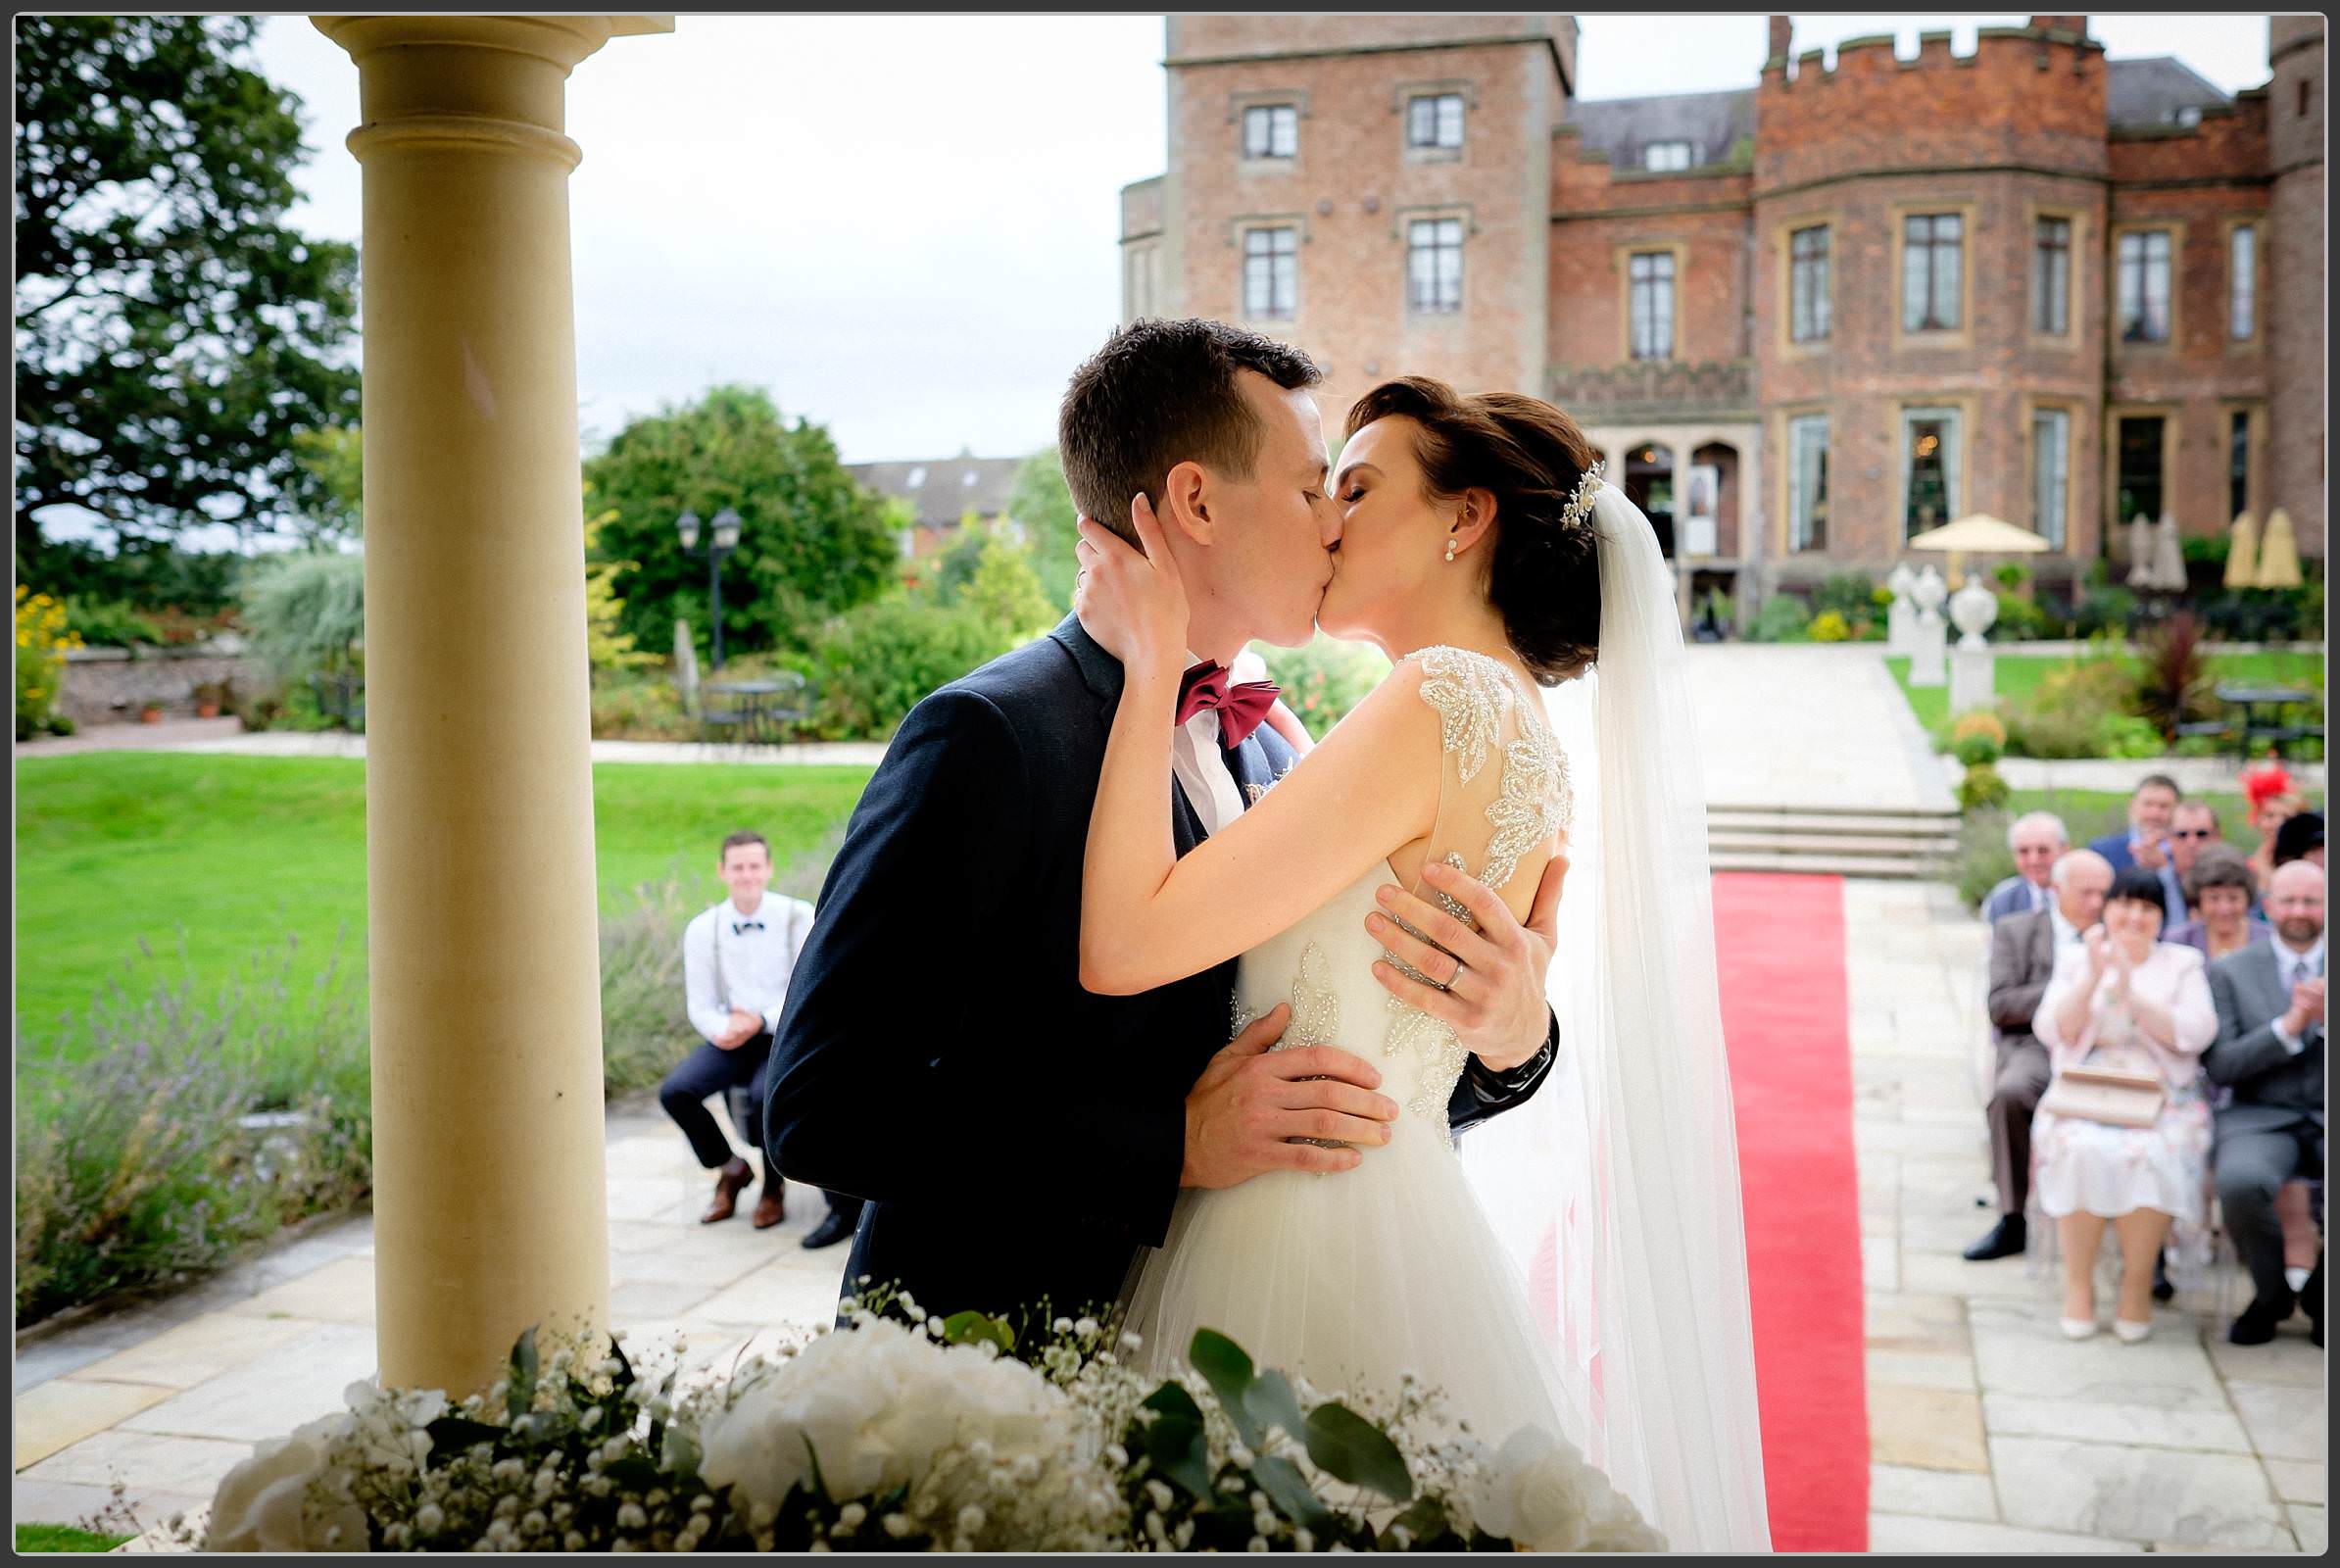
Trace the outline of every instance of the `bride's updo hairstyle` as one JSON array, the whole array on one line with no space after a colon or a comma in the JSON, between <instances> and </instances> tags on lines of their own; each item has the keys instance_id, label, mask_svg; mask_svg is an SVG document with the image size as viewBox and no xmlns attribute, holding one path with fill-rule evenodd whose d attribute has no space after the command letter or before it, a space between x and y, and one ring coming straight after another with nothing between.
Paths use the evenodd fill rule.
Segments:
<instances>
[{"instance_id":1,"label":"bride's updo hairstyle","mask_svg":"<svg viewBox=\"0 0 2340 1568\"><path fill-rule=\"evenodd\" d=\"M1348 437L1385 416L1406 416L1419 426L1413 446L1429 501L1449 505L1471 489L1487 489L1496 501L1488 600L1502 616L1512 648L1541 685L1557 685L1584 672L1596 659L1601 606L1593 525L1588 514L1564 527L1565 510L1599 454L1569 416L1541 399L1502 391L1466 395L1434 378L1408 375L1376 386L1353 406L1345 422Z\"/></svg>"}]
</instances>

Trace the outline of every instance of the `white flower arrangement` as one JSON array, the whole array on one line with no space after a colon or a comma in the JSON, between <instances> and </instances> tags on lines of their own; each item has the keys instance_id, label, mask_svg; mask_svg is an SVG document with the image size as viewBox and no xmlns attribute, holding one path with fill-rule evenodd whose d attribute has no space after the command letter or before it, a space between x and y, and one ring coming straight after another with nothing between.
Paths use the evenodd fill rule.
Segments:
<instances>
[{"instance_id":1,"label":"white flower arrangement","mask_svg":"<svg viewBox=\"0 0 2340 1568\"><path fill-rule=\"evenodd\" d=\"M881 1290L853 1306L848 1325L692 1388L639 1373L618 1346L592 1365L559 1349L540 1368L532 1331L515 1348L507 1381L453 1407L443 1395L351 1386L348 1409L261 1446L220 1483L200 1545L211 1550L495 1549L658 1550L1664 1549L1665 1543L1562 1436L1530 1427L1492 1450L1445 1414L1440 1396L1409 1377L1397 1388L1337 1401L1251 1362L1232 1342L1204 1330L1167 1382L1144 1378L1125 1359L1136 1341L1090 1317L1058 1319L1019 1356L1008 1325L968 1312L944 1320Z\"/></svg>"}]
</instances>

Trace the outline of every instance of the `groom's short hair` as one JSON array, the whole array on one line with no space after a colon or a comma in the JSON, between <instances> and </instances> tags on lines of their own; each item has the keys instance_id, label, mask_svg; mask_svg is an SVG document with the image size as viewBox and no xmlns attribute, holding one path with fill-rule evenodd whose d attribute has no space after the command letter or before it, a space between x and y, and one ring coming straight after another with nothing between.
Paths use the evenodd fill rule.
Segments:
<instances>
[{"instance_id":1,"label":"groom's short hair","mask_svg":"<svg viewBox=\"0 0 2340 1568\"><path fill-rule=\"evenodd\" d=\"M1238 478L1252 474L1264 435L1262 424L1240 391L1238 371L1253 369L1287 390L1314 386L1323 374L1308 355L1285 343L1210 319L1148 319L1122 326L1074 372L1059 412L1059 453L1068 487L1080 512L1134 542L1129 514L1132 498L1142 492L1157 505L1168 470L1192 460Z\"/></svg>"}]
</instances>

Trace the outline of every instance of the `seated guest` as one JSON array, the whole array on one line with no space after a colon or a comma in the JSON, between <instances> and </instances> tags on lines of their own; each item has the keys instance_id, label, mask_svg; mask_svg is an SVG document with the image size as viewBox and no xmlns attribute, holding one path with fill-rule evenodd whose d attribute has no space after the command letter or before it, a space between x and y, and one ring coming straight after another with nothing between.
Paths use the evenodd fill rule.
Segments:
<instances>
[{"instance_id":1,"label":"seated guest","mask_svg":"<svg viewBox=\"0 0 2340 1568\"><path fill-rule=\"evenodd\" d=\"M2321 870L2324 865L2324 822L2322 812L2315 810L2302 810L2286 818L2276 831L2271 844L2271 863L2277 868L2296 860L2304 860Z\"/></svg>"},{"instance_id":2,"label":"seated guest","mask_svg":"<svg viewBox=\"0 0 2340 1568\"><path fill-rule=\"evenodd\" d=\"M1993 927L2006 915L2046 909L2053 901L2050 873L2059 857L2071 847L2065 823L2054 813L2040 809L2018 818L2008 829L2008 844L2016 861L2017 872L1996 885L1982 905L1982 916Z\"/></svg>"},{"instance_id":3,"label":"seated guest","mask_svg":"<svg viewBox=\"0 0 2340 1568\"><path fill-rule=\"evenodd\" d=\"M2129 827L2091 842L2089 848L2104 857L2117 875L2134 866L2154 872L2164 891L2165 921L2174 924L2187 916L2172 855L2170 828L2183 794L2173 779L2159 773L2146 776L2134 791L2128 808Z\"/></svg>"},{"instance_id":4,"label":"seated guest","mask_svg":"<svg viewBox=\"0 0 2340 1568\"><path fill-rule=\"evenodd\" d=\"M2209 973L2218 1018L2218 1038L2204 1060L2211 1079L2233 1088L2233 1100L2217 1118L2217 1179L2224 1222L2253 1277L2254 1298L2230 1328L2227 1339L2237 1345L2267 1344L2296 1303L2305 1307L2319 1347L2323 1309L2319 1252L2311 1273L2297 1281L2288 1274L2277 1193L2295 1176L2322 1177L2324 1142L2323 1024L2324 899L2322 871L2303 860L2278 867L2266 900L2274 935L2218 962Z\"/></svg>"},{"instance_id":5,"label":"seated guest","mask_svg":"<svg viewBox=\"0 0 2340 1568\"><path fill-rule=\"evenodd\" d=\"M2271 933L2267 923L2251 915L2257 890L2248 862L2239 850L2216 843L2197 856L2184 883L2187 902L2200 915L2171 928L2163 940L2193 947L2214 962Z\"/></svg>"},{"instance_id":6,"label":"seated guest","mask_svg":"<svg viewBox=\"0 0 2340 1568\"><path fill-rule=\"evenodd\" d=\"M2022 1253L2027 1243L2026 1203L2030 1172L2031 1126L2035 1107L2050 1079L2049 1055L2034 1032L2034 1015L2053 973L2058 954L2078 945L2082 933L2097 924L2115 877L2102 857L2085 850L2065 853L2051 867L2056 899L2041 910L2013 914L1993 927L1987 1005L1997 1053L1997 1071L1987 1114L2001 1215L1991 1231L1962 1253L1968 1260L1984 1261Z\"/></svg>"},{"instance_id":7,"label":"seated guest","mask_svg":"<svg viewBox=\"0 0 2340 1568\"><path fill-rule=\"evenodd\" d=\"M2270 762L2242 773L2241 780L2246 799L2250 825L2260 834L2260 842L2249 858L2260 888L2265 889L2272 875L2275 839L2282 823L2294 814L2306 810L2310 806L2280 762Z\"/></svg>"},{"instance_id":8,"label":"seated guest","mask_svg":"<svg viewBox=\"0 0 2340 1568\"><path fill-rule=\"evenodd\" d=\"M2207 802L2180 802L2173 813L2169 833L2171 866L2176 873L2182 896L2187 899L2187 915L2198 913L2191 902L2191 894L2186 889L2186 881L2203 850L2222 843L2221 825L2215 809Z\"/></svg>"},{"instance_id":9,"label":"seated guest","mask_svg":"<svg viewBox=\"0 0 2340 1568\"><path fill-rule=\"evenodd\" d=\"M2082 1064L2154 1072L2166 1091L2153 1126L2130 1127L2039 1109L2030 1134L2039 1158L2036 1179L2042 1210L2058 1221L2066 1274L2063 1331L2079 1340L2097 1331L2093 1273L2104 1230L2111 1221L2119 1238L2123 1269L2113 1328L2122 1342L2136 1343L2149 1335L2154 1269L2172 1224L2201 1226L2211 1111L2200 1088L2200 1054L2217 1037L2218 1025L2199 952L2159 940L2164 918L2162 878L2143 866L2135 866L2115 876L2101 923L2060 954L2032 1024L2057 1076Z\"/></svg>"}]
</instances>

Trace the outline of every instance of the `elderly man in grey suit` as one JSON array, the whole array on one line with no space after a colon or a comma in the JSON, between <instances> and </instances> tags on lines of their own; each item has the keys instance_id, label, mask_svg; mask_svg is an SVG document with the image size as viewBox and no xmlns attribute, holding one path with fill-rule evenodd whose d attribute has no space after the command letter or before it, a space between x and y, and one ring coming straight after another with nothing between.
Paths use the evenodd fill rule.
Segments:
<instances>
[{"instance_id":1,"label":"elderly man in grey suit","mask_svg":"<svg viewBox=\"0 0 2340 1568\"><path fill-rule=\"evenodd\" d=\"M2018 871L1995 886L1983 903L1982 913L1987 925L1994 927L2007 915L2044 910L2054 899L2050 873L2056 861L2070 847L2069 833L2062 819L2052 812L2037 809L2019 818L2008 829L2008 841Z\"/></svg>"},{"instance_id":2,"label":"elderly man in grey suit","mask_svg":"<svg viewBox=\"0 0 2340 1568\"><path fill-rule=\"evenodd\" d=\"M1997 1073L1987 1114L2001 1215L1991 1231L1963 1251L1967 1260L1985 1261L2022 1253L2027 1243L2026 1205L2030 1171L2031 1117L2051 1078L2048 1053L2032 1031L2032 1020L2054 970L2057 952L2079 941L2100 919L2115 875L2104 858L2090 850L2066 853L2054 862L2050 877L2056 898L2043 909L2007 916L1993 927L1987 1008L1997 1049Z\"/></svg>"},{"instance_id":3,"label":"elderly man in grey suit","mask_svg":"<svg viewBox=\"0 0 2340 1568\"><path fill-rule=\"evenodd\" d=\"M2265 902L2274 933L2209 966L2209 978L2218 1017L2218 1036L2204 1057L2209 1078L2234 1090L2232 1102L2217 1113L2215 1166L2223 1220L2253 1277L2255 1297L2231 1327L2227 1339L2237 1345L2267 1344L2297 1303L2307 1311L2316 1345L2322 1345L2321 1256L2297 1292L2285 1273L2283 1236L2275 1205L2277 1192L2293 1176L2322 1177L2324 1150L2324 890L2321 870L2302 860L2277 867Z\"/></svg>"}]
</instances>

